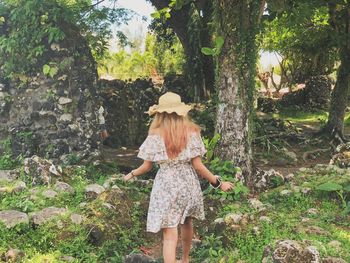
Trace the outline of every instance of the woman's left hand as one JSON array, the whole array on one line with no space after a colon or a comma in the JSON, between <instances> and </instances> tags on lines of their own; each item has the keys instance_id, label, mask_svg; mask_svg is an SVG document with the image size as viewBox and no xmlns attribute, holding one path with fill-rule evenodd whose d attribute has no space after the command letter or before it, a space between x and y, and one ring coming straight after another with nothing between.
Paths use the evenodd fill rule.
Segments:
<instances>
[{"instance_id":1,"label":"woman's left hand","mask_svg":"<svg viewBox=\"0 0 350 263\"><path fill-rule=\"evenodd\" d=\"M123 179L125 182L130 180L134 177L132 173L131 172L129 173L123 177Z\"/></svg>"},{"instance_id":2,"label":"woman's left hand","mask_svg":"<svg viewBox=\"0 0 350 263\"><path fill-rule=\"evenodd\" d=\"M221 190L225 192L233 189L234 185L233 183L229 182L222 182L220 188Z\"/></svg>"}]
</instances>

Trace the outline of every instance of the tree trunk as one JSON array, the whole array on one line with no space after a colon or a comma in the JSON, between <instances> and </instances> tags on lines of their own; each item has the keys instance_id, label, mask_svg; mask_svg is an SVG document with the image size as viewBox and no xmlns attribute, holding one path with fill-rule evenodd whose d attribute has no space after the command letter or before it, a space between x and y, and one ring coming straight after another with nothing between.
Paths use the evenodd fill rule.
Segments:
<instances>
[{"instance_id":1,"label":"tree trunk","mask_svg":"<svg viewBox=\"0 0 350 263\"><path fill-rule=\"evenodd\" d=\"M333 137L337 137L340 143L345 141L343 133L345 112L347 107L348 97L347 95L349 91L350 81L350 54L349 56L350 51L347 52L342 52L343 54L341 59L341 63L338 70L336 83L332 93L331 102L329 113L329 117L325 128L324 129L327 133Z\"/></svg>"},{"instance_id":2,"label":"tree trunk","mask_svg":"<svg viewBox=\"0 0 350 263\"><path fill-rule=\"evenodd\" d=\"M330 24L333 28L338 38L338 42L340 43L339 48L340 59L341 63L338 69L336 83L332 93L330 110L329 111L329 117L326 125L323 130L340 143L345 141L343 132L345 112L347 105L350 82L350 3L346 4L342 10L337 10L335 2L331 2L327 5L329 6ZM341 39L339 35L342 35Z\"/></svg>"},{"instance_id":3,"label":"tree trunk","mask_svg":"<svg viewBox=\"0 0 350 263\"><path fill-rule=\"evenodd\" d=\"M222 136L218 146L218 153L222 159L231 161L242 169L243 175L246 180L248 186L252 187L254 168L252 156L252 132L253 102L255 83L257 51L255 39L260 18L261 6L264 2L253 1L249 4L246 0L217 0L215 6L217 7L215 21L219 28L218 35L224 37L225 42L218 60L219 71L217 80L218 98L219 99L217 112L216 131Z\"/></svg>"},{"instance_id":4,"label":"tree trunk","mask_svg":"<svg viewBox=\"0 0 350 263\"><path fill-rule=\"evenodd\" d=\"M195 3L197 12L203 11L203 18L198 15L200 19L195 24L193 20L194 15L193 14L194 6L190 3L183 6L178 10L172 10L170 18L167 21L178 37L183 47L186 58L188 72L190 81L192 86L193 94L196 101L209 98L210 94L214 93L214 85L215 75L213 59L212 57L204 56L201 52L201 46L211 46L211 37L210 30L207 28L211 18L211 1L207 0L203 0ZM150 0L153 5L159 10L169 6L170 0L162 1L164 0Z\"/></svg>"}]
</instances>

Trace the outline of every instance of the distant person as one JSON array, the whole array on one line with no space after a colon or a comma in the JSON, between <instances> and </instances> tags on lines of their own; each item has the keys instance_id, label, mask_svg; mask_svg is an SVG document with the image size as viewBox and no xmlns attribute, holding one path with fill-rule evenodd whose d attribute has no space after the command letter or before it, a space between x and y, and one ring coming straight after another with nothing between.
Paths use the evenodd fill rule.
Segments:
<instances>
[{"instance_id":1,"label":"distant person","mask_svg":"<svg viewBox=\"0 0 350 263\"><path fill-rule=\"evenodd\" d=\"M193 235L192 218L204 220L203 197L197 173L207 180L215 188L227 191L233 189L233 184L229 182L222 182L219 176L212 174L203 164L201 158L206 152L205 148L200 135L200 127L188 119L187 114L191 107L183 103L179 95L168 92L159 98L159 104L149 108L148 115L156 115L149 129L149 134L141 146L138 155L144 162L141 166L127 174L123 179L126 181L150 171L152 167L152 162L158 163L160 168L155 178L151 194L147 220L147 231L156 233L162 230L163 234L163 251L164 263L176 263L176 249L178 237L178 225L181 224L181 233L183 250L182 263L189 263L189 257Z\"/></svg>"},{"instance_id":2,"label":"distant person","mask_svg":"<svg viewBox=\"0 0 350 263\"><path fill-rule=\"evenodd\" d=\"M109 134L108 134L105 122L105 118L107 115L107 113L103 107L104 106L100 106L99 110L98 111L99 126L100 130L100 135L102 139L103 140L104 140L109 137Z\"/></svg>"}]
</instances>

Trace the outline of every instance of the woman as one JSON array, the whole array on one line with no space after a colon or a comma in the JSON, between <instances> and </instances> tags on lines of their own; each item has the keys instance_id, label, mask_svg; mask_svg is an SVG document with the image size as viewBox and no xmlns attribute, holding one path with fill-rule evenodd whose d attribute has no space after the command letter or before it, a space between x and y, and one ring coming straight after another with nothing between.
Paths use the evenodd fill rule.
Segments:
<instances>
[{"instance_id":1,"label":"woman","mask_svg":"<svg viewBox=\"0 0 350 263\"><path fill-rule=\"evenodd\" d=\"M156 115L150 127L148 136L139 149L138 157L142 158L144 162L141 166L127 174L123 179L126 181L150 171L154 162L159 164L159 169L155 178L151 194L147 220L147 231L156 233L162 229L163 235L163 251L164 263L176 263L176 249L178 237L178 225L181 224L181 234L183 251L182 258L182 263L189 263L189 257L193 234L192 218L203 220L204 216L203 198L197 173L207 180L215 188L227 191L233 189L233 184L229 182L221 182L220 177L212 174L203 164L201 158L206 152L205 148L200 136L200 127L188 119L187 114L192 107L183 103L179 95L168 92L159 98L159 104L149 108L148 115Z\"/></svg>"}]
</instances>

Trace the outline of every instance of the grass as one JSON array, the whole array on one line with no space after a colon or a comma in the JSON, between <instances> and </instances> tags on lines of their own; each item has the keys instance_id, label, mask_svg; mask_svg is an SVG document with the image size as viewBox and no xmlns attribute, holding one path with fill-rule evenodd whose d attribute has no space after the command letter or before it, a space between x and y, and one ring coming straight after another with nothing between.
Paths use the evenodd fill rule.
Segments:
<instances>
[{"instance_id":1,"label":"grass","mask_svg":"<svg viewBox=\"0 0 350 263\"><path fill-rule=\"evenodd\" d=\"M309 112L286 108L286 109L281 110L279 113L275 113L271 114L271 117L285 120L290 121L294 123L307 123L322 124L326 123L326 122L328 118L328 112L326 111ZM350 125L350 112L345 113L344 124L346 125Z\"/></svg>"},{"instance_id":2,"label":"grass","mask_svg":"<svg viewBox=\"0 0 350 263\"><path fill-rule=\"evenodd\" d=\"M274 245L277 240L282 240L287 239L302 242L308 242L318 248L321 257L331 256L343 258L346 262L350 262L350 251L346 248L350 248L350 226L349 215L344 215L340 201L336 195L321 193L313 190L308 194L304 194L295 192L289 196L280 196L280 190L291 188L287 184L267 192L260 195L259 199L264 203L270 204L266 211L260 213L252 209L247 202L220 202L215 205L218 207L217 217L223 217L230 213L238 213L247 214L255 219L250 219L246 225L241 225L241 229L237 231L226 227L224 231L217 233L216 237L209 236L213 231L212 227L209 231L199 229L204 240L200 247L194 250L192 254L195 263L204 262L214 263L221 262L237 262L240 260L249 263L261 262L264 250L269 245ZM322 182L336 179L340 182L345 183L350 183L350 179L346 171L319 168L314 170L310 169L305 172L301 172L297 175L294 183L302 185L307 181L307 185L313 189ZM317 226L330 233L328 235L323 235L307 234L302 230L309 226ZM328 243L334 240L341 242L341 249L337 250ZM262 215L267 216L271 219L272 223L262 222L257 219ZM317 215L308 214L309 208L314 208L318 211ZM254 227L259 227L259 234L256 234ZM309 218L308 222L302 222L302 218Z\"/></svg>"}]
</instances>

